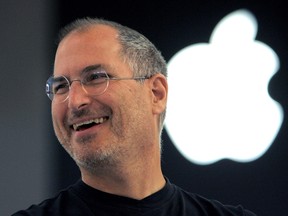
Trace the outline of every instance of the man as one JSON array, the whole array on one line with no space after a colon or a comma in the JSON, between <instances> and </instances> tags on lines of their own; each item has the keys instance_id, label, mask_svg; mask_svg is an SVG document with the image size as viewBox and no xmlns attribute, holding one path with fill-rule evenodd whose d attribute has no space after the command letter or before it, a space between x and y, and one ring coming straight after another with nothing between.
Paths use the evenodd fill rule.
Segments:
<instances>
[{"instance_id":1,"label":"man","mask_svg":"<svg viewBox=\"0 0 288 216\"><path fill-rule=\"evenodd\" d=\"M163 176L161 169L161 135L166 107L168 88L166 77L167 73L166 63L158 50L143 36L137 32L113 22L97 19L88 18L75 21L62 30L58 47L55 58L54 75L47 80L46 87L47 96L52 100L52 115L54 130L61 144L75 161L81 172L81 180L67 189L62 191L56 196L26 210L13 215L86 215L107 215L186 216L206 216L243 215L250 216L255 215L239 206L235 207L223 205L217 201L209 200L195 194L189 193L170 183L168 179Z\"/></svg>"}]
</instances>

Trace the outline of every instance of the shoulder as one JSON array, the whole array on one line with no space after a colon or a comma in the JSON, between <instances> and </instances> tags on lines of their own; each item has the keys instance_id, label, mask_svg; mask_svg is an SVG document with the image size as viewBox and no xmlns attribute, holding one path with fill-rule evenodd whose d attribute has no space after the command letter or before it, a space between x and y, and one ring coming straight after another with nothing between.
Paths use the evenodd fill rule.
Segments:
<instances>
[{"instance_id":1,"label":"shoulder","mask_svg":"<svg viewBox=\"0 0 288 216\"><path fill-rule=\"evenodd\" d=\"M86 205L77 194L74 190L74 184L66 189L61 191L55 196L51 198L45 200L38 204L31 205L28 209L19 211L13 214L12 216L40 216L63 215L81 215L80 211L79 214L76 212L78 212L80 208L83 214L85 211L87 216L91 215L90 211L86 206Z\"/></svg>"},{"instance_id":2,"label":"shoulder","mask_svg":"<svg viewBox=\"0 0 288 216\"><path fill-rule=\"evenodd\" d=\"M256 216L255 214L245 209L240 205L235 206L231 205L226 205L216 200L210 199L204 197L194 193L188 192L179 187L175 185L172 186L175 188L175 196L178 198L174 199L179 202L178 205L182 205L185 206L186 211L189 212L197 212L199 216L200 215L204 215L223 216Z\"/></svg>"}]
</instances>

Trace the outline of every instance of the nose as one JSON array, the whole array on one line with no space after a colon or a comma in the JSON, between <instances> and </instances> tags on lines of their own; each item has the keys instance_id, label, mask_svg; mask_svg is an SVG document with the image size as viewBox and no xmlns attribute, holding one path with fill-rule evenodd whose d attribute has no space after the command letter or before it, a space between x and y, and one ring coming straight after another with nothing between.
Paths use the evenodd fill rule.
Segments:
<instances>
[{"instance_id":1,"label":"nose","mask_svg":"<svg viewBox=\"0 0 288 216\"><path fill-rule=\"evenodd\" d=\"M91 103L91 98L84 88L83 87L80 81L81 80L73 80L70 85L70 87L68 99L68 107L72 109L80 109L86 106ZM77 81L79 82L76 82Z\"/></svg>"}]
</instances>

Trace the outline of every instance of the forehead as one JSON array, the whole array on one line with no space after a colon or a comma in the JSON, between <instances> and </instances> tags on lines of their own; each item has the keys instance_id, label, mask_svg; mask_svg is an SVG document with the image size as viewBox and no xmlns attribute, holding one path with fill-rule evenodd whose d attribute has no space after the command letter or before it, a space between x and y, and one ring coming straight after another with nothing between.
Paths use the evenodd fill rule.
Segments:
<instances>
[{"instance_id":1,"label":"forehead","mask_svg":"<svg viewBox=\"0 0 288 216\"><path fill-rule=\"evenodd\" d=\"M86 67L90 65L110 65L110 67L116 67L117 64L123 64L123 60L120 57L120 51L121 47L117 39L117 31L113 28L109 26L101 25L97 25L84 30L72 32L63 39L59 45L55 56L54 69L54 75L71 75L76 72L82 70Z\"/></svg>"},{"instance_id":2,"label":"forehead","mask_svg":"<svg viewBox=\"0 0 288 216\"><path fill-rule=\"evenodd\" d=\"M95 45L99 45L99 46L103 43L118 43L117 38L117 30L109 26L105 25L98 24L98 25L82 28L84 29L75 30L69 33L60 43L57 51L63 49L63 47L71 46L72 45L76 45L79 43L87 42Z\"/></svg>"}]
</instances>

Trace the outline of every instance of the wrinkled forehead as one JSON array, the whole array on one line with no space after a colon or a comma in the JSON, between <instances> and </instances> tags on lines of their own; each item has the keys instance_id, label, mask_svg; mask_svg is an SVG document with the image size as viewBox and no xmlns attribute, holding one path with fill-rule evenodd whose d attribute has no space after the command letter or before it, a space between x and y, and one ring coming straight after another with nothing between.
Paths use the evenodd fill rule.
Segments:
<instances>
[{"instance_id":1,"label":"wrinkled forehead","mask_svg":"<svg viewBox=\"0 0 288 216\"><path fill-rule=\"evenodd\" d=\"M121 47L119 42L117 38L118 33L115 29L109 26L103 25L98 25L88 28L90 29L85 29L73 31L66 36L60 43L57 49L55 57L54 66L54 75L64 75L62 74L74 70L79 71L88 66L89 65L94 65L98 64L103 65L115 64L120 61L123 61L120 57L120 51Z\"/></svg>"},{"instance_id":2,"label":"wrinkled forehead","mask_svg":"<svg viewBox=\"0 0 288 216\"><path fill-rule=\"evenodd\" d=\"M116 44L120 45L118 39L118 34L117 30L111 27L106 25L99 24L93 26L85 27L75 30L71 31L68 35L65 36L59 44L57 51L58 52L64 47L76 45L79 43L83 43L83 45L86 41L88 46L89 42L91 47L96 45L100 46L107 43L112 44L110 45Z\"/></svg>"}]
</instances>

